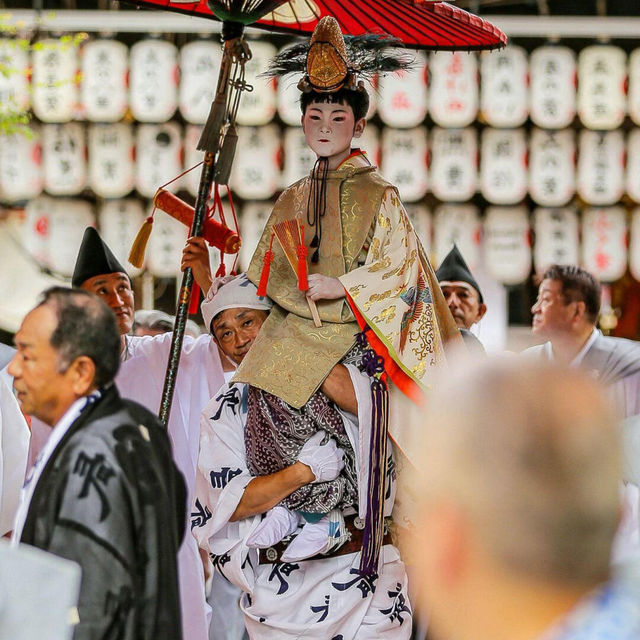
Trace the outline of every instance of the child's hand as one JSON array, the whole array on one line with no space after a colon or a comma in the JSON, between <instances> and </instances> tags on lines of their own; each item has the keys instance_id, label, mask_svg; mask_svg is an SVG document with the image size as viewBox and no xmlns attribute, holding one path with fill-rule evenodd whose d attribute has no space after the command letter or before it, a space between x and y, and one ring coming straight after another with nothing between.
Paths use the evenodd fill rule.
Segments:
<instances>
[{"instance_id":1,"label":"child's hand","mask_svg":"<svg viewBox=\"0 0 640 640\"><path fill-rule=\"evenodd\" d=\"M323 299L328 300L338 299L345 296L345 290L340 281L336 278L329 277L318 273L308 275L309 289L307 293L308 297L314 301Z\"/></svg>"}]
</instances>

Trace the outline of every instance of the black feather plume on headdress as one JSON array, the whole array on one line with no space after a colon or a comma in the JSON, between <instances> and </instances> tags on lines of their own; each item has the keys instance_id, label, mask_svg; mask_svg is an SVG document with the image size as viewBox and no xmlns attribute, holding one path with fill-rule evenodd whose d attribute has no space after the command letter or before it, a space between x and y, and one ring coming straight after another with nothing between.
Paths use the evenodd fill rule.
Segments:
<instances>
[{"instance_id":1,"label":"black feather plume on headdress","mask_svg":"<svg viewBox=\"0 0 640 640\"><path fill-rule=\"evenodd\" d=\"M357 36L345 36L345 42L349 69L358 75L360 79L370 80L377 74L384 74L411 69L415 64L415 58L400 48L402 42L395 38L373 34L366 34ZM289 46L272 59L268 69L261 75L268 77L280 77L295 73L305 73L307 56L310 46L309 40Z\"/></svg>"}]
</instances>

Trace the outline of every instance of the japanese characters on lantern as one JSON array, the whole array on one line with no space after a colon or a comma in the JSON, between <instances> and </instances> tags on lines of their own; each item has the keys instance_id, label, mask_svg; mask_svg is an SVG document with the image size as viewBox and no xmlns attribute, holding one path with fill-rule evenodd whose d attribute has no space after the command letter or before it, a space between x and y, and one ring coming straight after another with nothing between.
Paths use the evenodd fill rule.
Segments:
<instances>
[{"instance_id":1,"label":"japanese characters on lantern","mask_svg":"<svg viewBox=\"0 0 640 640\"><path fill-rule=\"evenodd\" d=\"M178 96L180 113L187 122L193 124L204 124L209 114L210 108L215 96L215 88L222 57L221 44L211 40L197 40L183 46L180 51L180 79Z\"/></svg>"},{"instance_id":2,"label":"japanese characters on lantern","mask_svg":"<svg viewBox=\"0 0 640 640\"><path fill-rule=\"evenodd\" d=\"M11 134L0 137L0 202L11 203L36 198L41 192L43 188L43 178L39 130L37 126L31 125L31 136L20 133Z\"/></svg>"},{"instance_id":3,"label":"japanese characters on lantern","mask_svg":"<svg viewBox=\"0 0 640 640\"><path fill-rule=\"evenodd\" d=\"M44 188L50 195L74 195L80 193L85 187L87 183L87 174L85 140L85 132L82 124L77 122L70 122L65 124L48 124L42 125L42 147Z\"/></svg>"},{"instance_id":4,"label":"japanese characters on lantern","mask_svg":"<svg viewBox=\"0 0 640 640\"><path fill-rule=\"evenodd\" d=\"M475 194L478 180L477 171L477 161L478 153L476 132L474 128L458 129L451 129L433 128L431 135L431 146L430 185L432 191L437 198L443 201L461 202L470 199Z\"/></svg>"},{"instance_id":5,"label":"japanese characters on lantern","mask_svg":"<svg viewBox=\"0 0 640 640\"><path fill-rule=\"evenodd\" d=\"M580 257L579 252L579 223L578 216L575 210L571 208L539 208L534 211L533 218L535 237L533 257L535 270L538 274L542 274L549 267L554 264L579 264Z\"/></svg>"},{"instance_id":6,"label":"japanese characters on lantern","mask_svg":"<svg viewBox=\"0 0 640 640\"><path fill-rule=\"evenodd\" d=\"M133 131L130 125L123 123L113 124L95 124L90 126L88 132L89 162L89 186L97 195L107 198L120 198L131 192L134 187L135 168Z\"/></svg>"},{"instance_id":7,"label":"japanese characters on lantern","mask_svg":"<svg viewBox=\"0 0 640 640\"><path fill-rule=\"evenodd\" d=\"M575 192L575 143L573 130L569 129L554 131L534 128L531 132L529 150L529 192L533 200L539 205L553 207L563 206L572 198Z\"/></svg>"},{"instance_id":8,"label":"japanese characters on lantern","mask_svg":"<svg viewBox=\"0 0 640 640\"><path fill-rule=\"evenodd\" d=\"M433 251L434 265L440 265L455 242L472 272L481 264L480 250L482 235L482 226L478 209L473 204L444 204L435 209L434 224Z\"/></svg>"},{"instance_id":9,"label":"japanese characters on lantern","mask_svg":"<svg viewBox=\"0 0 640 640\"><path fill-rule=\"evenodd\" d=\"M278 187L279 176L280 134L278 126L273 124L261 127L240 127L238 131L238 145L230 182L231 189L241 197L250 200L260 200L271 198L275 193Z\"/></svg>"},{"instance_id":10,"label":"japanese characters on lantern","mask_svg":"<svg viewBox=\"0 0 640 640\"><path fill-rule=\"evenodd\" d=\"M413 129L384 129L382 136L382 151L381 172L383 176L398 188L401 199L407 202L413 202L422 198L427 193L427 136L426 129L422 127L417 127Z\"/></svg>"},{"instance_id":11,"label":"japanese characters on lantern","mask_svg":"<svg viewBox=\"0 0 640 640\"><path fill-rule=\"evenodd\" d=\"M582 263L584 268L589 271L598 279L604 282L612 282L623 276L627 267L627 230L626 211L621 207L609 207L605 208L588 208L582 212Z\"/></svg>"},{"instance_id":12,"label":"japanese characters on lantern","mask_svg":"<svg viewBox=\"0 0 640 640\"><path fill-rule=\"evenodd\" d=\"M625 150L623 133L618 130L606 132L601 132L582 130L579 139L579 149L577 179L577 191L581 198L590 204L599 205L607 205L614 204L619 201L623 193L625 184L624 165Z\"/></svg>"},{"instance_id":13,"label":"japanese characters on lantern","mask_svg":"<svg viewBox=\"0 0 640 640\"><path fill-rule=\"evenodd\" d=\"M524 129L485 129L482 134L481 149L480 182L482 194L490 202L496 204L514 204L519 202L526 196L528 183L527 160L527 149Z\"/></svg>"}]
</instances>

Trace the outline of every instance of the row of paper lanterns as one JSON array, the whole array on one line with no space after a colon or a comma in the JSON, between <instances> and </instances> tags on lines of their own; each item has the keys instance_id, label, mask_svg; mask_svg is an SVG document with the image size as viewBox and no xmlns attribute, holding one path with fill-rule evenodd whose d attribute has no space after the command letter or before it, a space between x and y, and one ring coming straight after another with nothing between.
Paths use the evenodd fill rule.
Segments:
<instances>
[{"instance_id":1,"label":"row of paper lanterns","mask_svg":"<svg viewBox=\"0 0 640 640\"><path fill-rule=\"evenodd\" d=\"M493 206L486 208L483 218L475 205L442 204L432 213L423 205L410 205L407 210L418 235L437 267L455 241L473 270L483 261L487 271L498 281L511 286L527 280L533 267L539 273L553 263L581 264L603 282L614 282L625 274L628 265L634 278L640 280L640 207L629 213L622 207L585 208L580 215L575 208L537 208L531 214L525 206L507 207ZM67 276L71 275L84 229L97 222L103 237L123 264L139 226L149 212L149 205L136 198L108 201L101 204L96 214L92 205L83 200L42 196L28 203L25 212L22 242L25 249L36 259L57 273ZM185 226L162 213L156 213L146 256L146 268L156 277L178 276L181 254L188 232ZM239 221L243 242L238 264L240 269L246 269L270 214L270 203L247 203L240 212ZM130 275L135 276L141 272L129 265ZM227 256L226 260L230 268L234 257ZM533 231L536 243L531 241Z\"/></svg>"},{"instance_id":2,"label":"row of paper lanterns","mask_svg":"<svg viewBox=\"0 0 640 640\"><path fill-rule=\"evenodd\" d=\"M633 128L626 138L622 131L599 132L583 129L576 135L572 128L554 131L534 128L529 135L524 129L484 128L479 137L476 128L452 129L419 127L412 129L378 129L370 124L359 142L387 179L399 188L403 200L415 203L431 191L438 200L460 202L470 200L478 190L492 204L517 204L528 194L540 206L564 206L577 194L588 204L603 206L616 204L625 194L640 203L640 128ZM120 198L135 190L144 197L152 197L157 189L202 160L202 153L195 150L201 127L188 124L185 130L176 123L130 125L125 123L85 125L75 122L63 124L46 124L32 130L33 136L14 135L0 140L0 202L18 202L37 197L43 190L54 196L75 196L88 187L101 198ZM260 127L240 127L238 148L230 185L236 194L246 200L271 199L278 191L309 173L315 160L300 128L287 128L283 133L277 124ZM200 171L196 169L172 183L172 190L184 189L197 196Z\"/></svg>"},{"instance_id":3,"label":"row of paper lanterns","mask_svg":"<svg viewBox=\"0 0 640 640\"><path fill-rule=\"evenodd\" d=\"M376 90L371 91L372 103L371 115L377 111L384 125L409 129L423 122L428 113L439 127L466 127L478 118L494 127L519 127L529 118L540 128L560 129L569 126L577 114L585 128L607 131L619 127L627 114L636 124L640 124L640 48L628 55L620 47L599 44L586 47L577 55L567 46L549 45L536 48L530 55L520 46L510 46L497 52L477 54L440 52L429 56L417 51L414 71L382 77ZM178 49L173 43L157 38L147 38L129 47L114 39L93 39L78 49L49 38L30 54L11 39L0 40L0 59L7 61L15 72L0 78L0 104L32 109L42 122L67 122L76 118L97 122L118 122L129 109L136 121L157 123L169 121L178 110L189 124L205 123L215 90L221 55L220 45L213 40L197 40ZM254 90L243 95L237 122L248 127L268 124L277 113L287 126L300 124L299 94L294 78L276 81L260 77L277 51L273 44L263 41L251 42L253 57L247 65L247 80ZM33 70L30 91L29 70Z\"/></svg>"}]
</instances>

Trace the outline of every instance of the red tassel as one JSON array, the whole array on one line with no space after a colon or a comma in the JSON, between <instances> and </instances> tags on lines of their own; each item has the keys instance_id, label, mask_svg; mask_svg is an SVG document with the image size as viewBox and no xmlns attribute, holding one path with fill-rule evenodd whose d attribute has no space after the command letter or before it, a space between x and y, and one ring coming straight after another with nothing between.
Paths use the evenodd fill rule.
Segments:
<instances>
[{"instance_id":1,"label":"red tassel","mask_svg":"<svg viewBox=\"0 0 640 640\"><path fill-rule=\"evenodd\" d=\"M200 298L200 288L198 284L194 281L192 288L190 301L189 303L188 312L190 315L198 313Z\"/></svg>"},{"instance_id":2,"label":"red tassel","mask_svg":"<svg viewBox=\"0 0 640 640\"><path fill-rule=\"evenodd\" d=\"M263 260L263 266L259 283L257 293L257 297L266 297L267 293L267 287L269 276L271 263L273 262L274 258L272 247L275 233L272 233L269 248L265 254Z\"/></svg>"},{"instance_id":3,"label":"red tassel","mask_svg":"<svg viewBox=\"0 0 640 640\"><path fill-rule=\"evenodd\" d=\"M226 266L224 260L224 253L221 252L220 261L220 263L215 275L216 278L225 276L226 274Z\"/></svg>"},{"instance_id":4,"label":"red tassel","mask_svg":"<svg viewBox=\"0 0 640 640\"><path fill-rule=\"evenodd\" d=\"M298 264L298 268L297 272L298 278L298 288L302 291L307 291L309 288L307 277L307 262L306 260L308 252L304 240L304 228L300 222L299 226L300 244L297 248Z\"/></svg>"}]
</instances>

